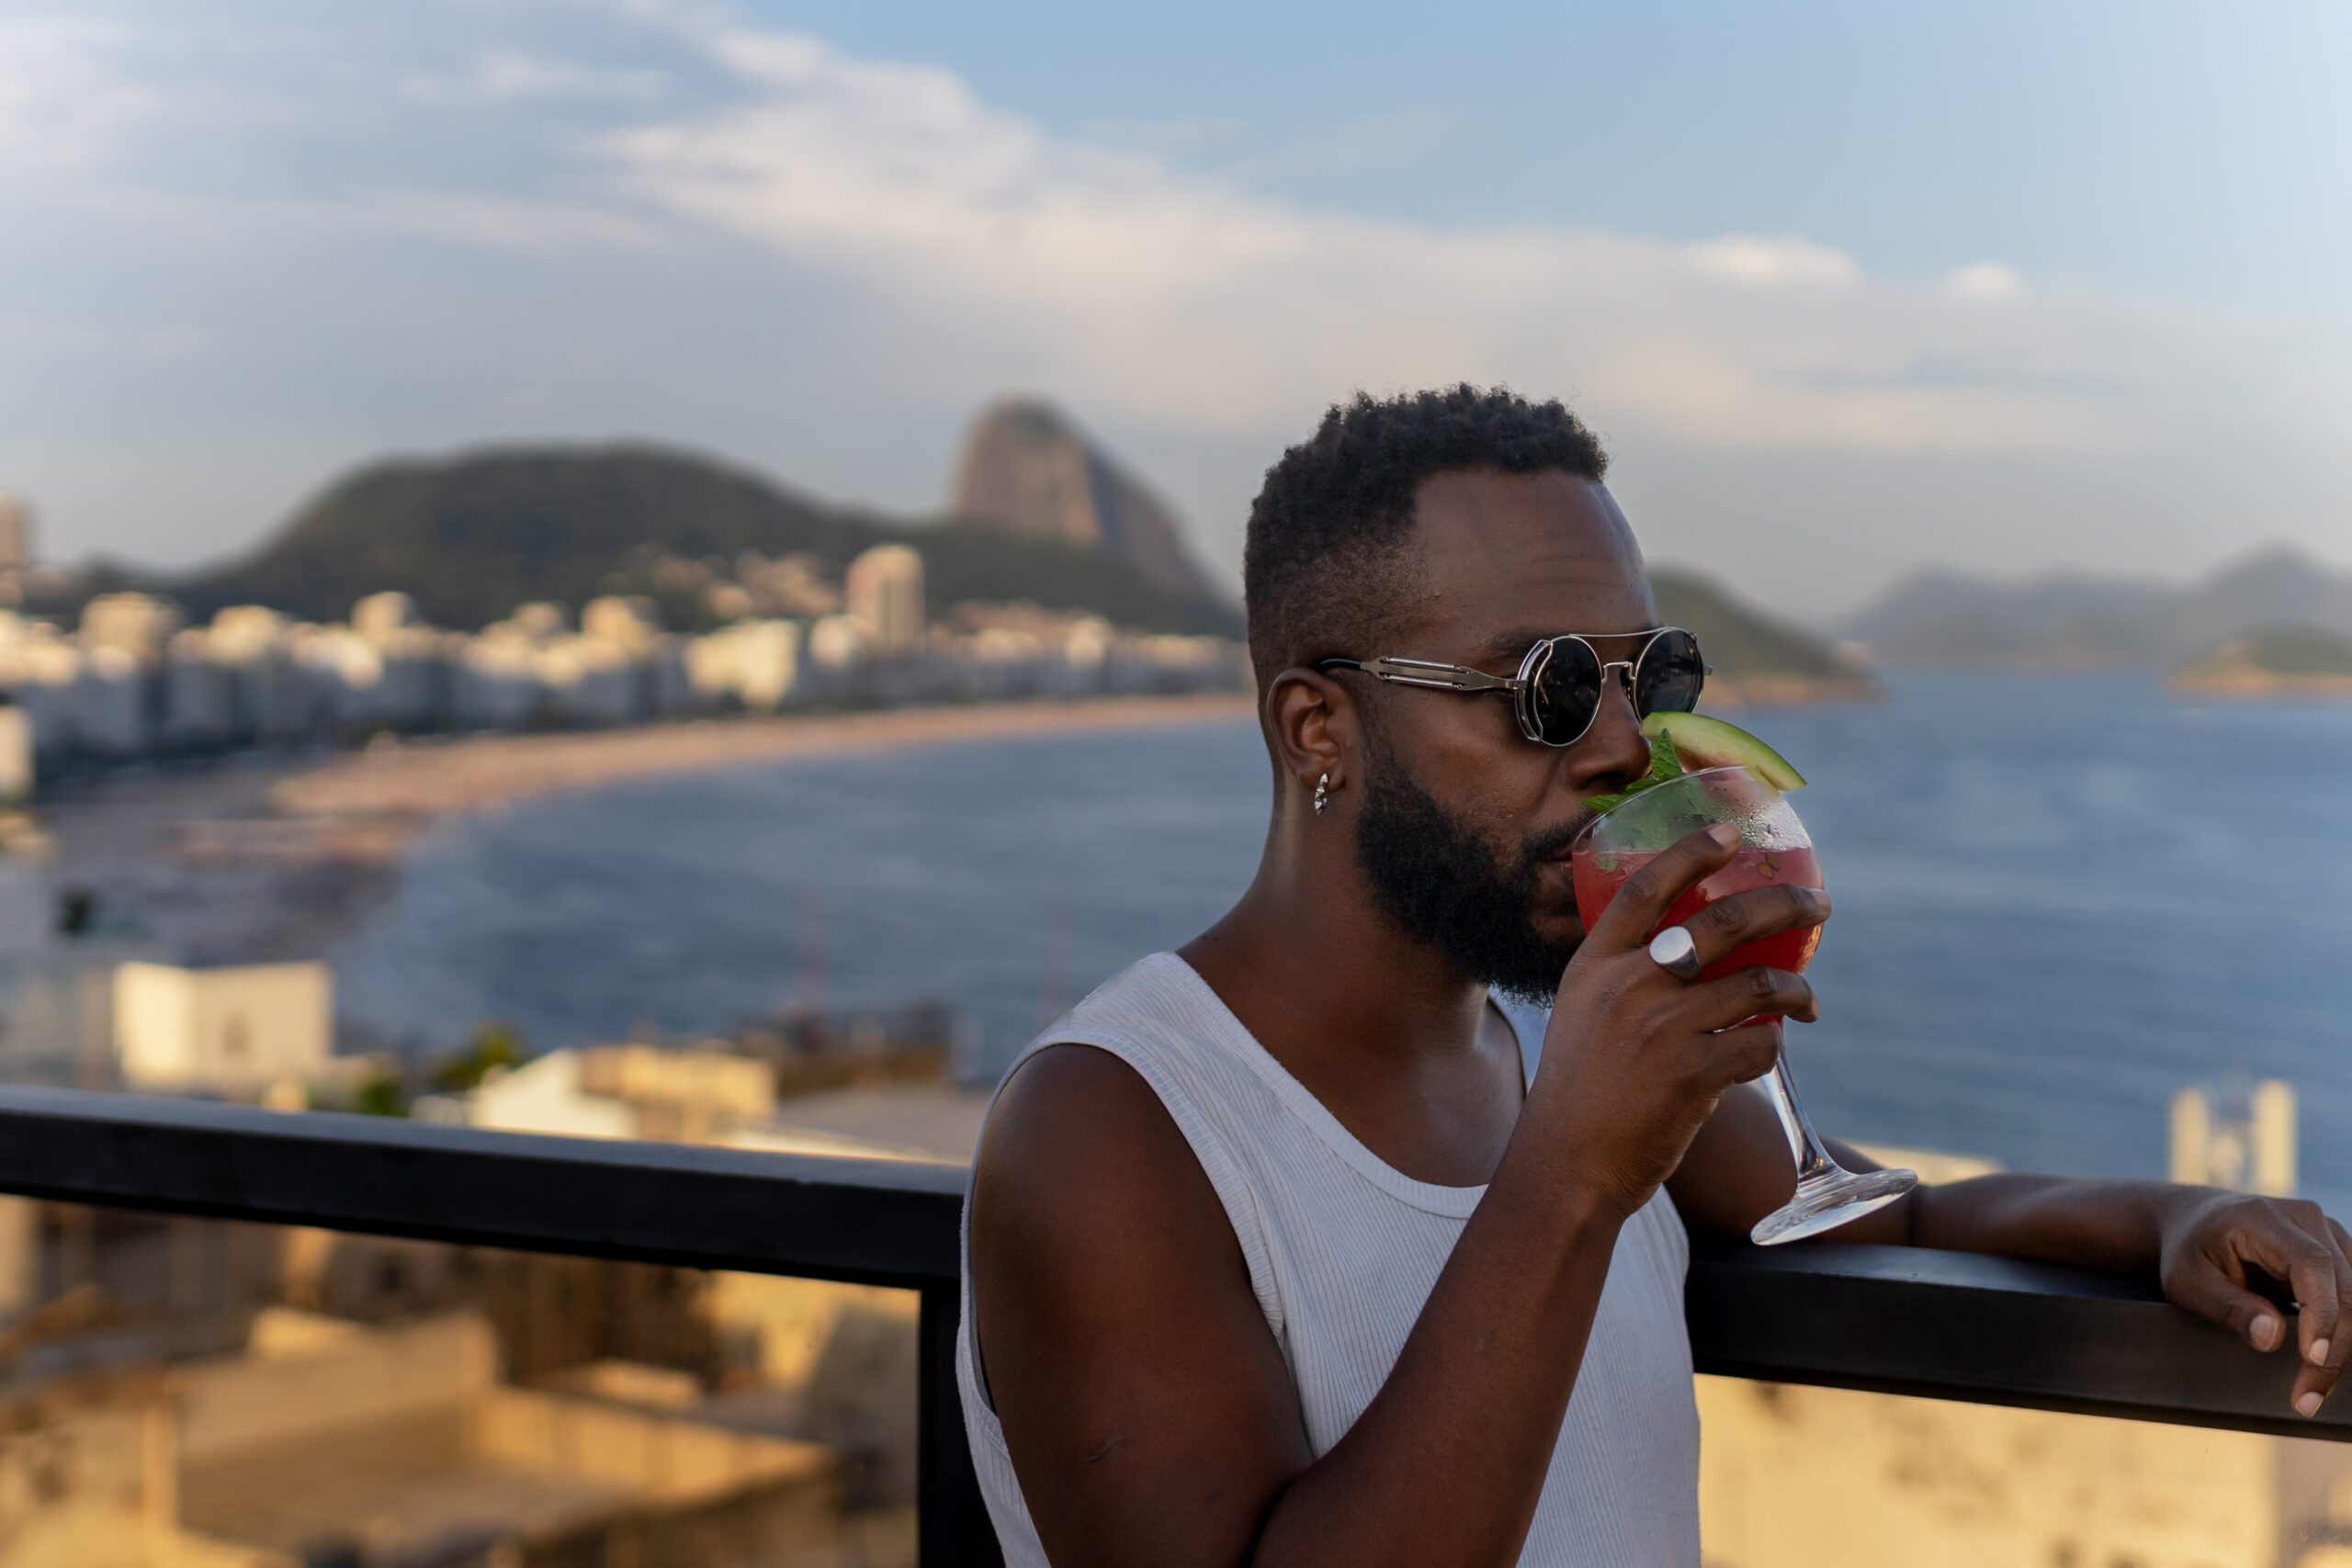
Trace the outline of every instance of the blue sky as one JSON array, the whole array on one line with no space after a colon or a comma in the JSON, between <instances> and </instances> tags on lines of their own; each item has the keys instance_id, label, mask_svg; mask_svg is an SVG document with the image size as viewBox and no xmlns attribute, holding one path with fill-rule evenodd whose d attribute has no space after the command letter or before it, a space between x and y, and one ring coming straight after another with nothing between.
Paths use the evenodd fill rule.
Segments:
<instances>
[{"instance_id":1,"label":"blue sky","mask_svg":"<svg viewBox=\"0 0 2352 1568\"><path fill-rule=\"evenodd\" d=\"M1056 395L1171 494L1209 559L1230 570L1255 476L1336 395L1468 377L1568 397L1611 441L1615 487L1656 557L1703 564L1801 615L1831 615L1919 565L2188 572L2277 538L2352 565L2352 305L2351 11L2326 5L1497 7L735 5L691 0L429 0L393 8L90 0L70 7L0 3L0 485L33 497L50 551L187 562L252 542L336 470L373 455L504 441L647 436L700 446L820 493L912 509L936 502L970 409L1006 387Z\"/></svg>"}]
</instances>

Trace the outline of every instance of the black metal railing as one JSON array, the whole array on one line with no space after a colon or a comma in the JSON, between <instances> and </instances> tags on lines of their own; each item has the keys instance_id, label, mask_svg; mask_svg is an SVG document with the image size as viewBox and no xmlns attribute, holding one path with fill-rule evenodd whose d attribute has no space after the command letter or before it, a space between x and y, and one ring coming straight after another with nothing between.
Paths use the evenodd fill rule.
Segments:
<instances>
[{"instance_id":1,"label":"black metal railing","mask_svg":"<svg viewBox=\"0 0 2352 1568\"><path fill-rule=\"evenodd\" d=\"M189 1100L0 1086L0 1192L61 1201L655 1264L797 1276L904 1288L920 1293L919 1548L926 1566L999 1562L969 1462L954 1373L961 1169L913 1163L771 1155L708 1147L527 1136L331 1113L288 1114ZM2286 1414L2291 1359L2259 1356L2165 1304L2151 1287L2074 1269L1919 1249L1815 1245L1780 1250L1700 1247L1690 1275L1686 1307L1698 1370L1732 1376L2294 1436L2352 1439L2352 1414L2334 1409L2309 1422Z\"/></svg>"}]
</instances>

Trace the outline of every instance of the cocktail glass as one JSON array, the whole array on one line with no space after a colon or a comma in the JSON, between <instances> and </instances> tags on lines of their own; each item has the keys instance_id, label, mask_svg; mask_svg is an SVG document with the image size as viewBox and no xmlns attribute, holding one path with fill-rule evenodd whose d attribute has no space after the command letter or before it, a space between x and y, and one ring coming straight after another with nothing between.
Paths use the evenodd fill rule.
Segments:
<instances>
[{"instance_id":1,"label":"cocktail glass","mask_svg":"<svg viewBox=\"0 0 2352 1568\"><path fill-rule=\"evenodd\" d=\"M1682 894L1657 929L1683 922L1717 899L1780 883L1819 889L1824 886L1810 836L1781 793L1759 774L1745 766L1724 766L1682 774L1635 795L1589 824L1574 847L1571 870L1580 917L1589 931L1631 875L1682 837L1723 822L1738 824L1742 840L1731 862ZM1758 1245L1783 1243L1825 1232L1893 1201L1917 1184L1909 1170L1848 1171L1830 1156L1803 1110L1784 1048L1767 1080L1767 1089L1795 1159L1798 1181L1791 1201L1755 1225L1750 1238ZM1748 942L1705 967L1701 981L1759 964L1802 973L1818 947L1819 928L1804 928Z\"/></svg>"}]
</instances>

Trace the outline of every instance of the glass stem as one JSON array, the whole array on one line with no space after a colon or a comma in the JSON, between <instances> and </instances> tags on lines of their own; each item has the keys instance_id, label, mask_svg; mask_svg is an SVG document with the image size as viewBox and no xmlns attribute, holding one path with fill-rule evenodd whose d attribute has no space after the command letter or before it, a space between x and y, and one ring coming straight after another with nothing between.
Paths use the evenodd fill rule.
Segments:
<instances>
[{"instance_id":1,"label":"glass stem","mask_svg":"<svg viewBox=\"0 0 2352 1568\"><path fill-rule=\"evenodd\" d=\"M1826 1150L1802 1107L1784 1048L1768 1077L1768 1090L1795 1161L1799 1184L1841 1170Z\"/></svg>"}]
</instances>

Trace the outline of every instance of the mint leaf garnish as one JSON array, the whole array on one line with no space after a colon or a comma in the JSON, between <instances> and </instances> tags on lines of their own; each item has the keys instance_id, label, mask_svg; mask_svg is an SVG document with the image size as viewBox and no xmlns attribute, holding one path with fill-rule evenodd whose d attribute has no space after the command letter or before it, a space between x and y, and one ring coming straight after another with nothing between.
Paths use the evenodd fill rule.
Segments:
<instances>
[{"instance_id":1,"label":"mint leaf garnish","mask_svg":"<svg viewBox=\"0 0 2352 1568\"><path fill-rule=\"evenodd\" d=\"M1683 774L1686 771L1680 762L1670 739L1661 734L1651 741L1649 772L1645 776L1621 791L1595 797L1586 804L1597 815L1612 810L1636 795Z\"/></svg>"},{"instance_id":2,"label":"mint leaf garnish","mask_svg":"<svg viewBox=\"0 0 2352 1568\"><path fill-rule=\"evenodd\" d=\"M1634 791L1668 782L1686 773L1670 738L1661 735L1651 745L1651 767L1645 783L1634 785Z\"/></svg>"}]
</instances>

